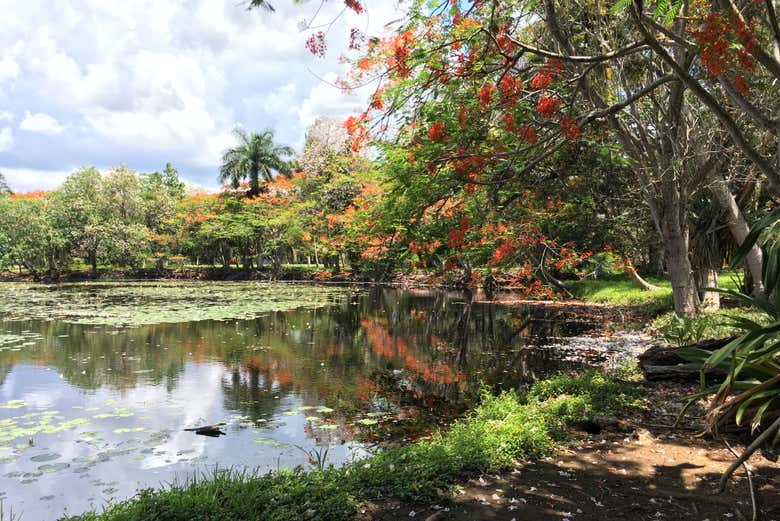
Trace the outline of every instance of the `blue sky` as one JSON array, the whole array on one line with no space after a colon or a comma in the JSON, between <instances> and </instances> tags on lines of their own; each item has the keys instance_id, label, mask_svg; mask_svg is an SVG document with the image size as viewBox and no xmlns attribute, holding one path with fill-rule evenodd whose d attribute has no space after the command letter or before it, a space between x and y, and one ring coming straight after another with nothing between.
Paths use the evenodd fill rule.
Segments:
<instances>
[{"instance_id":1,"label":"blue sky","mask_svg":"<svg viewBox=\"0 0 780 521\"><path fill-rule=\"evenodd\" d=\"M303 46L311 31L299 31L300 23L315 13L319 0L293 6L292 0L276 0L277 13L246 11L243 0L25 0L0 0L0 141L0 169L14 190L50 189L58 185L67 174L84 165L105 169L121 163L139 171L159 170L170 161L188 182L215 189L220 152L231 144L230 130L237 124L251 130L274 129L279 142L301 148L306 127L318 116L346 116L361 109L367 92L347 95L318 78L332 80L345 73L345 66L338 63L339 54L347 48L349 27L357 27L371 34L381 34L384 24L400 17L395 2L368 2L366 15L347 14L330 30L326 59L315 58ZM325 2L317 21L330 21L343 7L342 1Z\"/></svg>"}]
</instances>

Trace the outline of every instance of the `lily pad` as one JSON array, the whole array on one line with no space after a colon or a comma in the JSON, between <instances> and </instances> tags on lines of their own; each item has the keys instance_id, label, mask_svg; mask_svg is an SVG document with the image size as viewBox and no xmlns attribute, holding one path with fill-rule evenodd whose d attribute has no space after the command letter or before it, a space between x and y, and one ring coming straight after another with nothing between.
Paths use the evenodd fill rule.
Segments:
<instances>
[{"instance_id":1,"label":"lily pad","mask_svg":"<svg viewBox=\"0 0 780 521\"><path fill-rule=\"evenodd\" d=\"M15 409L23 407L27 405L27 404L28 403L23 400L10 400L4 404L0 404L0 409Z\"/></svg>"},{"instance_id":2,"label":"lily pad","mask_svg":"<svg viewBox=\"0 0 780 521\"><path fill-rule=\"evenodd\" d=\"M74 323L115 326L159 324L211 320L253 319L270 312L304 308L313 308L329 305L335 296L344 294L345 288L285 286L256 283L237 284L223 283L192 283L180 282L170 283L150 282L129 284L124 283L66 284L57 287L64 291L40 291L40 287L32 284L5 283L0 289L0 316L7 320L27 320L31 319L58 320ZM38 338L23 339L31 342Z\"/></svg>"},{"instance_id":3,"label":"lily pad","mask_svg":"<svg viewBox=\"0 0 780 521\"><path fill-rule=\"evenodd\" d=\"M127 433L131 433L144 432L146 429L143 427L138 427L134 428L120 428L114 429L114 433L120 434Z\"/></svg>"},{"instance_id":4,"label":"lily pad","mask_svg":"<svg viewBox=\"0 0 780 521\"><path fill-rule=\"evenodd\" d=\"M38 467L38 470L44 473L50 473L59 471L70 467L70 464L61 462L59 463L49 464L45 464Z\"/></svg>"},{"instance_id":5,"label":"lily pad","mask_svg":"<svg viewBox=\"0 0 780 521\"><path fill-rule=\"evenodd\" d=\"M52 461L61 458L61 454L53 453L44 453L31 457L30 460L36 462L43 462Z\"/></svg>"}]
</instances>

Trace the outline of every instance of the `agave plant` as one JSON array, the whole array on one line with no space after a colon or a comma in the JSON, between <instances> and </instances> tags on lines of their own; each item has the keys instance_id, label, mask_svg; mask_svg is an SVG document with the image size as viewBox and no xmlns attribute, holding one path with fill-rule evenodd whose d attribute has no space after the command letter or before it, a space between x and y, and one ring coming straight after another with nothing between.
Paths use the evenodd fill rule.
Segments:
<instances>
[{"instance_id":1,"label":"agave plant","mask_svg":"<svg viewBox=\"0 0 780 521\"><path fill-rule=\"evenodd\" d=\"M764 252L762 276L764 287L763 294L752 296L731 290L719 290L765 312L767 316L767 324L760 323L744 318L732 317L733 323L744 330L744 334L714 352L695 349L683 349L678 353L684 359L702 363L702 391L690 399L689 404L703 396L714 395L707 412L706 421L707 429L714 434L734 425L741 427L749 424L752 431L763 430L756 440L752 443L724 475L721 484L721 489L732 472L760 446L774 437L773 443L780 439L780 207L755 224L735 255L733 265L739 264L753 245L758 244ZM704 372L713 368L719 368L728 372L725 380L718 385L706 386Z\"/></svg>"}]
</instances>

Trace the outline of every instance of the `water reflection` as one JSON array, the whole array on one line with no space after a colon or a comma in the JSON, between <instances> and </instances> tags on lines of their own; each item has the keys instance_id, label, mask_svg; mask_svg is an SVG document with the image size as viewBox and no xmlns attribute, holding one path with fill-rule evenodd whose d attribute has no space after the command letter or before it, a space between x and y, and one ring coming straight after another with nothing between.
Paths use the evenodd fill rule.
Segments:
<instances>
[{"instance_id":1,"label":"water reflection","mask_svg":"<svg viewBox=\"0 0 780 521\"><path fill-rule=\"evenodd\" d=\"M335 464L363 455L366 446L420 434L438 421L456 416L473 398L482 382L498 388L516 387L550 372L577 367L552 350L528 348L558 337L582 333L597 327L594 322L578 321L561 310L508 307L476 302L471 295L373 288L368 290L343 288L325 308L270 312L251 320L198 321L125 328L36 320L0 322L0 459L0 497L31 520L57 517L66 508L72 513L132 495L135 490L191 473L199 465L256 466L264 470L306 464L308 451L329 444L329 461ZM218 439L198 437L182 428L226 420L228 435Z\"/></svg>"}]
</instances>

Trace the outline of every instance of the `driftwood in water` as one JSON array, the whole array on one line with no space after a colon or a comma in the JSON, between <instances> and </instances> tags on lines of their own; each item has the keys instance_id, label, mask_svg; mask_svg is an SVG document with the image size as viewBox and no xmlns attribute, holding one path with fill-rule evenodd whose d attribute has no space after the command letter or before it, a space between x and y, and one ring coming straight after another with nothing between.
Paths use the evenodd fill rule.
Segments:
<instances>
[{"instance_id":1,"label":"driftwood in water","mask_svg":"<svg viewBox=\"0 0 780 521\"><path fill-rule=\"evenodd\" d=\"M699 379L701 364L690 362L681 358L677 353L680 349L689 348L695 348L708 351L714 351L724 346L737 337L728 337L728 338L709 340L680 347L664 345L658 345L652 346L638 357L638 364L647 379L651 380L674 379ZM707 371L706 375L717 376L726 375L722 370L713 369Z\"/></svg>"},{"instance_id":2,"label":"driftwood in water","mask_svg":"<svg viewBox=\"0 0 780 521\"><path fill-rule=\"evenodd\" d=\"M218 437L227 434L221 430L221 426L226 425L223 423L219 423L221 424L203 426L194 428L187 428L183 431L194 432L198 435L213 437Z\"/></svg>"}]
</instances>

